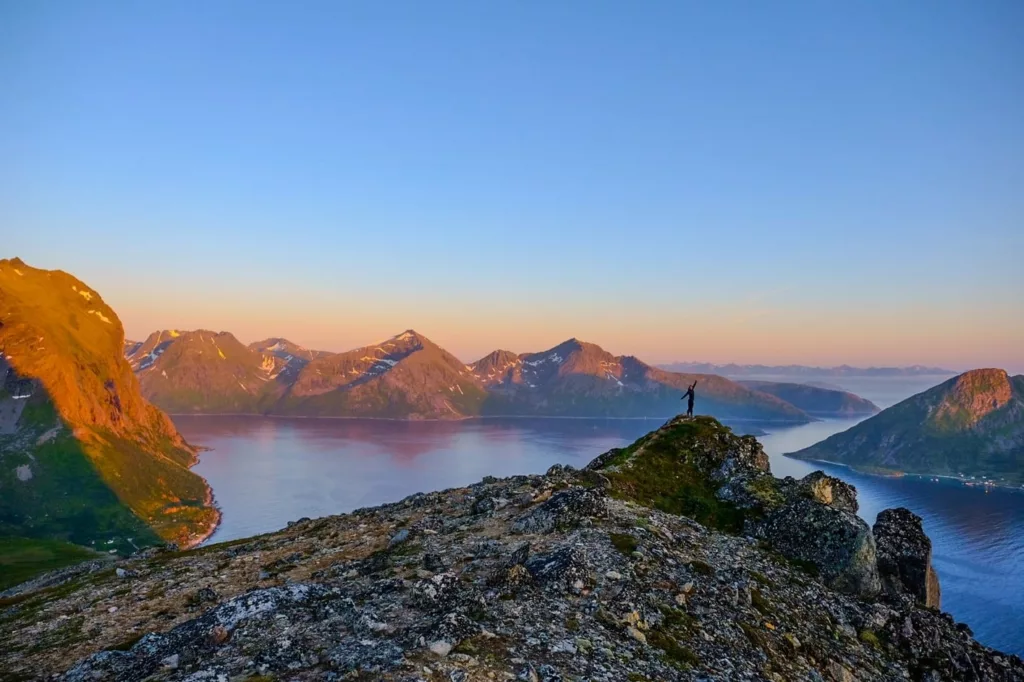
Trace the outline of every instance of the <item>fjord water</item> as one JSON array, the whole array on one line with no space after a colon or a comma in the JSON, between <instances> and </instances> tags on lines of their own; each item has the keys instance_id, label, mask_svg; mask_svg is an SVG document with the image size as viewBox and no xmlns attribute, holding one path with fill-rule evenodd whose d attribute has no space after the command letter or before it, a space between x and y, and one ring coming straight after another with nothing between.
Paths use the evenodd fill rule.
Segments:
<instances>
[{"instance_id":1,"label":"fjord water","mask_svg":"<svg viewBox=\"0 0 1024 682\"><path fill-rule=\"evenodd\" d=\"M224 517L211 542L224 541L276 530L295 519L341 513L403 498L410 494L473 483L487 475L504 476L545 471L554 462L581 467L603 451L629 443L662 424L662 420L569 419L495 419L454 422L416 422L333 419L210 417L174 417L187 440L213 449L203 453L195 471L209 480ZM761 437L776 476L800 476L820 468L857 486L861 516L870 524L883 508L905 506L921 516L934 546L934 563L941 580L943 609L972 627L978 640L1007 652L1024 655L1024 494L1003 490L986 491L951 481L866 476L838 466L816 464L785 458L782 453L799 449L852 426L857 420L832 420L785 428L760 425L769 433ZM876 404L896 402L881 398Z\"/></svg>"}]
</instances>

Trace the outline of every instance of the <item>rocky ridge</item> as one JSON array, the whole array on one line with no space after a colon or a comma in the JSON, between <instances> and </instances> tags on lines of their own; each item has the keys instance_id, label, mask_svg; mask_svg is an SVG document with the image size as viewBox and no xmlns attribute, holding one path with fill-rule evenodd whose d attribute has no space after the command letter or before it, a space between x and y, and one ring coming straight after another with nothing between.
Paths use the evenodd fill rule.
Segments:
<instances>
[{"instance_id":1,"label":"rocky ridge","mask_svg":"<svg viewBox=\"0 0 1024 682\"><path fill-rule=\"evenodd\" d=\"M800 480L771 478L766 457L754 438L736 436L712 419L675 420L626 448L611 450L581 472L555 465L544 475L489 478L467 487L411 496L399 502L316 520L302 519L279 532L185 552L153 552L77 575L68 582L0 601L0 668L21 679L56 675L67 680L367 679L412 681L554 680L802 680L846 682L857 680L1024 680L1024 662L977 644L967 627L927 605L920 564L928 560L919 520L904 510L888 515L872 530L855 517L856 490L819 472ZM799 547L807 523L820 550Z\"/></svg>"},{"instance_id":2,"label":"rocky ridge","mask_svg":"<svg viewBox=\"0 0 1024 682\"><path fill-rule=\"evenodd\" d=\"M717 376L676 374L657 369L629 356L614 356L596 345L572 339L544 352L517 355L508 351L496 351L468 366L419 332L409 329L385 341L342 353L308 351L277 337L245 346L228 333L163 331L152 334L145 342L126 345L126 351L146 396L172 413L240 413L329 417L368 417L402 419L459 419L481 416L667 417L680 411L680 394L695 380L699 381L699 410L723 419L780 421L798 423L812 420L806 412L779 398Z\"/></svg>"}]
</instances>

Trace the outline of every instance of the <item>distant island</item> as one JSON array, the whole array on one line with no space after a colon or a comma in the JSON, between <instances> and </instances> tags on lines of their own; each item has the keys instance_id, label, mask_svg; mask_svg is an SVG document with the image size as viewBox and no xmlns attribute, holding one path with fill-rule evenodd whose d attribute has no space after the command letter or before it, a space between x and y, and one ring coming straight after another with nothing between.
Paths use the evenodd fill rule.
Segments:
<instances>
[{"instance_id":1,"label":"distant island","mask_svg":"<svg viewBox=\"0 0 1024 682\"><path fill-rule=\"evenodd\" d=\"M800 365L722 364L694 362L676 362L658 365L663 369L675 372L713 373L729 377L761 377L772 376L801 377L897 377L920 376L949 376L958 373L952 370L936 367L917 365L902 367L855 367L847 365L828 367L820 367Z\"/></svg>"},{"instance_id":2,"label":"distant island","mask_svg":"<svg viewBox=\"0 0 1024 682\"><path fill-rule=\"evenodd\" d=\"M852 417L875 414L880 410L874 403L844 390L820 385L785 382L776 382L753 380L741 380L737 382L749 388L773 395L788 402L814 416L841 417Z\"/></svg>"},{"instance_id":3,"label":"distant island","mask_svg":"<svg viewBox=\"0 0 1024 682\"><path fill-rule=\"evenodd\" d=\"M793 458L841 463L863 472L888 474L903 473L953 477L992 484L1016 486L1024 485L1024 375L1010 376L1002 369L979 369L967 372L893 406L845 431L812 446L787 455Z\"/></svg>"}]
</instances>

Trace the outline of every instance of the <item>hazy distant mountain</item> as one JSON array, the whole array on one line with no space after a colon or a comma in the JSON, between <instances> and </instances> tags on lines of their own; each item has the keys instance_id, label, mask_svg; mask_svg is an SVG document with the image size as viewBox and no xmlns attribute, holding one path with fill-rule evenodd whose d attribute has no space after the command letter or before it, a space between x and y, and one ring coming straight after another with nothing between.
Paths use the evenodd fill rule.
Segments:
<instances>
[{"instance_id":1,"label":"hazy distant mountain","mask_svg":"<svg viewBox=\"0 0 1024 682\"><path fill-rule=\"evenodd\" d=\"M749 380L740 380L738 383L749 388L776 396L814 416L829 417L849 417L875 414L880 410L875 404L850 392L806 384Z\"/></svg>"},{"instance_id":2,"label":"hazy distant mountain","mask_svg":"<svg viewBox=\"0 0 1024 682\"><path fill-rule=\"evenodd\" d=\"M697 380L698 411L726 419L748 419L808 421L807 413L776 397L749 389L720 376L668 372L651 366L631 356L614 356L596 345L572 339L546 351L516 355L508 351L495 351L472 365L474 376L488 388L490 396L484 407L484 414L641 417L665 417L678 413L683 407L679 396L692 381Z\"/></svg>"},{"instance_id":3,"label":"hazy distant mountain","mask_svg":"<svg viewBox=\"0 0 1024 682\"><path fill-rule=\"evenodd\" d=\"M305 351L311 359L299 356L299 348L279 338L244 346L228 333L201 332L154 332L145 342L127 345L128 356L139 377L145 395L171 412L276 414L303 416L366 417L449 419L485 415L668 417L683 409L679 396L694 379L698 380L698 411L728 419L748 419L805 422L811 419L804 411L776 397L714 375L683 375L654 368L632 357L615 357L595 345L573 339L547 351L520 355L499 350L469 366L415 331L409 330L379 344L335 354Z\"/></svg>"},{"instance_id":4,"label":"hazy distant mountain","mask_svg":"<svg viewBox=\"0 0 1024 682\"><path fill-rule=\"evenodd\" d=\"M1024 376L1009 377L1002 369L979 369L965 373L889 408L842 433L834 435L822 442L789 455L796 458L839 462L862 470L902 472L923 474L984 476L1024 484Z\"/></svg>"},{"instance_id":5,"label":"hazy distant mountain","mask_svg":"<svg viewBox=\"0 0 1024 682\"><path fill-rule=\"evenodd\" d=\"M257 352L242 344L231 333L202 330L182 332L171 330L152 333L145 341L128 348L127 357L138 378L144 395L160 407L172 413L260 413L272 407L286 390L289 380L284 374L289 368L289 362L273 354ZM293 378L299 373L296 368L292 373Z\"/></svg>"},{"instance_id":6,"label":"hazy distant mountain","mask_svg":"<svg viewBox=\"0 0 1024 682\"><path fill-rule=\"evenodd\" d=\"M182 439L169 419L140 395L139 385L123 355L123 328L115 313L94 290L67 273L31 268L18 259L0 260L0 535L58 539L124 551L166 540L190 546L209 534L218 519L206 481L187 469L195 460L195 451Z\"/></svg>"},{"instance_id":7,"label":"hazy distant mountain","mask_svg":"<svg viewBox=\"0 0 1024 682\"><path fill-rule=\"evenodd\" d=\"M762 377L766 376L807 377L846 377L850 376L865 377L883 377L951 375L956 373L947 369L917 365L902 367L873 367L861 368L844 365L832 367L819 367L799 365L788 365L774 366L755 364L721 364L686 362L678 362L658 365L668 371L711 373L731 377Z\"/></svg>"}]
</instances>

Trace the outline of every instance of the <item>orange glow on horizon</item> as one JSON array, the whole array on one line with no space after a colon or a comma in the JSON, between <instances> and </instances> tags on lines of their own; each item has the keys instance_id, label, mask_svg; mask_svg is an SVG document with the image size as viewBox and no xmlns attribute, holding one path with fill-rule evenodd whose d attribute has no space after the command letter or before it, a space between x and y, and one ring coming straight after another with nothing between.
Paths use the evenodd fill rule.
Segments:
<instances>
[{"instance_id":1,"label":"orange glow on horizon","mask_svg":"<svg viewBox=\"0 0 1024 682\"><path fill-rule=\"evenodd\" d=\"M246 343L277 335L310 348L339 352L374 343L412 327L468 363L498 348L523 353L544 350L573 337L598 344L616 355L634 355L651 364L680 361L821 365L934 365L956 370L995 365L1013 372L1024 370L1024 318L1001 310L974 309L969 315L940 309L909 312L901 309L839 310L778 309L754 312L741 306L726 310L698 309L670 313L640 306L612 311L584 305L565 311L553 305L485 306L469 303L424 308L412 302L379 303L354 300L332 305L320 300L287 305L284 301L239 300L226 303L208 299L159 308L121 294L122 301L108 299L121 316L128 338L139 340L158 329L207 329L230 332ZM1005 327L994 331L991 319L1003 319Z\"/></svg>"}]
</instances>

